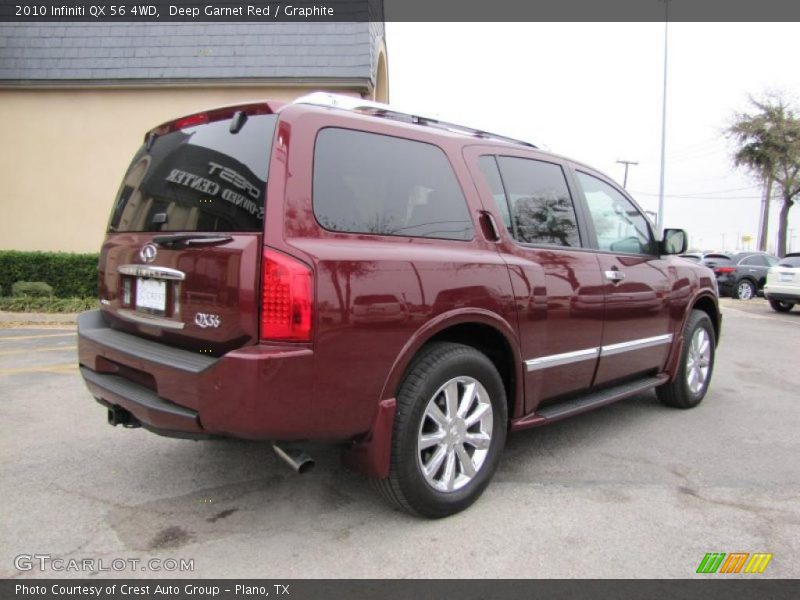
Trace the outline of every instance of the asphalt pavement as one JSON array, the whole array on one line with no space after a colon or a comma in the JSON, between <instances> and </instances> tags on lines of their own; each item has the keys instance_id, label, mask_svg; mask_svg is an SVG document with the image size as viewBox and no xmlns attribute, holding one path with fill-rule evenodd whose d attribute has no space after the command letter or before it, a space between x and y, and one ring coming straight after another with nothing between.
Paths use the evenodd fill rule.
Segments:
<instances>
[{"instance_id":1,"label":"asphalt pavement","mask_svg":"<svg viewBox=\"0 0 800 600\"><path fill-rule=\"evenodd\" d=\"M747 302L724 300L723 334L710 391L700 407L687 411L662 407L651 392L579 417L511 436L499 469L486 494L469 510L444 520L424 521L386 507L363 478L342 468L336 448L313 446L316 470L297 477L275 458L268 444L231 441L197 442L162 438L141 429L129 430L107 426L105 411L90 396L78 375L74 329L6 324L0 331L0 494L4 502L0 531L0 577L416 577L676 577L693 577L706 552L767 552L774 556L763 574L734 577L800 577L800 405L800 309L777 315L760 299Z\"/></svg>"}]
</instances>

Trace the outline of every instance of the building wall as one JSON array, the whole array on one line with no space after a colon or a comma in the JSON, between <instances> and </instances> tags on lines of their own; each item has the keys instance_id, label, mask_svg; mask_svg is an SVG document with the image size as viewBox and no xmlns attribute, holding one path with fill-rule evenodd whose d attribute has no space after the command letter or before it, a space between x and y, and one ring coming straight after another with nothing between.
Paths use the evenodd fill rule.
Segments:
<instances>
[{"instance_id":1,"label":"building wall","mask_svg":"<svg viewBox=\"0 0 800 600\"><path fill-rule=\"evenodd\" d=\"M110 209L122 177L145 132L154 126L167 120L211 107L261 99L289 100L309 92L308 88L231 87L223 88L24 90L0 90L0 131L3 139L0 145L0 249L93 252L98 251L102 242Z\"/></svg>"}]
</instances>

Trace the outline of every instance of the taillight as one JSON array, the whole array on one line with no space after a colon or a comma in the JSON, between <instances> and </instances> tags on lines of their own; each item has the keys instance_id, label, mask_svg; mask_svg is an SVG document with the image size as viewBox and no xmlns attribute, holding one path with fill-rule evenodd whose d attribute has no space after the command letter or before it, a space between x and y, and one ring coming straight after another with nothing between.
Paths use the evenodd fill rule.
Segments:
<instances>
[{"instance_id":1,"label":"taillight","mask_svg":"<svg viewBox=\"0 0 800 600\"><path fill-rule=\"evenodd\" d=\"M735 267L731 267L727 266L729 267L715 267L713 271L717 274L729 274L735 272Z\"/></svg>"},{"instance_id":2,"label":"taillight","mask_svg":"<svg viewBox=\"0 0 800 600\"><path fill-rule=\"evenodd\" d=\"M261 339L268 340L311 341L312 304L312 273L310 268L300 261L267 248L263 253L262 267L261 300Z\"/></svg>"}]
</instances>

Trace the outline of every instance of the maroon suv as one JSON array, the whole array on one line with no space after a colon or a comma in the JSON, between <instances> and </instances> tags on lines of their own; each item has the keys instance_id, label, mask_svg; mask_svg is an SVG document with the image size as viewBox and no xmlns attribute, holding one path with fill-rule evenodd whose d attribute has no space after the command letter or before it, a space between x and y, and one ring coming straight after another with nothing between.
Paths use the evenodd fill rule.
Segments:
<instances>
[{"instance_id":1,"label":"maroon suv","mask_svg":"<svg viewBox=\"0 0 800 600\"><path fill-rule=\"evenodd\" d=\"M183 438L232 437L272 441L279 455L300 471L310 464L294 443L310 440L342 443L346 465L371 477L386 498L413 513L436 518L462 510L477 499L495 472L508 432L546 424L653 388L665 404L686 408L699 404L709 386L721 323L713 272L672 256L686 250L683 230L667 230L660 241L640 208L615 183L593 169L525 143L351 98L314 94L290 104L268 102L216 109L168 122L147 133L124 178L113 207L100 260L100 310L82 314L78 322L81 372L93 396L108 409L109 422Z\"/></svg>"}]
</instances>

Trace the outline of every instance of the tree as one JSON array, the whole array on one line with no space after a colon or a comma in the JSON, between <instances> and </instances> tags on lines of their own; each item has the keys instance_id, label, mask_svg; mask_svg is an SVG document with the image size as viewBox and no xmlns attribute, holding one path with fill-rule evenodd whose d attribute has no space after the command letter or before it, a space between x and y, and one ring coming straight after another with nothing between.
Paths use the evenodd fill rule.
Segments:
<instances>
[{"instance_id":1,"label":"tree","mask_svg":"<svg viewBox=\"0 0 800 600\"><path fill-rule=\"evenodd\" d=\"M771 194L773 185L777 184L782 202L779 217L778 242L777 253L782 257L786 252L786 237L789 212L800 192L800 122L791 106L780 95L771 95L762 100L750 99L755 111L747 113L736 113L733 124L727 129L727 135L734 140L738 147L733 157L734 165L746 168L758 176L764 184L764 201L762 205L761 228L759 235L759 248L765 251Z\"/></svg>"}]
</instances>

